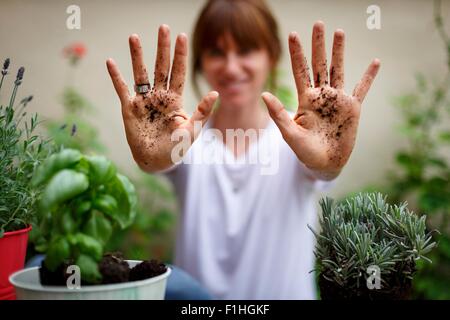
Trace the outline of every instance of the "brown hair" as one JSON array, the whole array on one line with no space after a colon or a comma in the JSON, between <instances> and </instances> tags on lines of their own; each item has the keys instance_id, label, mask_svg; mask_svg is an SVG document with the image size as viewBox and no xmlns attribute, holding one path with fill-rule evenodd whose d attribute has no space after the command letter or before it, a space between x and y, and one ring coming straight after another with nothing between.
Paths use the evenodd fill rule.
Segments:
<instances>
[{"instance_id":1,"label":"brown hair","mask_svg":"<svg viewBox=\"0 0 450 320\"><path fill-rule=\"evenodd\" d=\"M263 48L267 49L272 62L272 69L270 75L270 81L269 85L271 90L276 89L276 74L275 70L281 54L281 45L278 33L278 26L276 21L269 8L264 0L208 0L201 12L194 29L193 38L193 60L192 79L195 92L200 96L200 92L197 80L198 74L201 73L201 59L202 53L206 50L217 48L217 43L219 38L228 32L233 38L241 49L259 49Z\"/></svg>"}]
</instances>

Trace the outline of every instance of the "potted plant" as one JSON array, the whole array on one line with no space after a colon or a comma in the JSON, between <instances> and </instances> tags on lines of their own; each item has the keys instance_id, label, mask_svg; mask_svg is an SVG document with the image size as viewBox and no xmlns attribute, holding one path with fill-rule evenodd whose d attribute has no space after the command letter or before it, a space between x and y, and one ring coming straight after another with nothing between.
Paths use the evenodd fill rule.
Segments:
<instances>
[{"instance_id":1,"label":"potted plant","mask_svg":"<svg viewBox=\"0 0 450 320\"><path fill-rule=\"evenodd\" d=\"M36 213L36 201L41 189L40 187L32 187L29 182L35 169L51 152L48 143L35 134L35 130L38 125L37 115L32 116L30 120L26 118L26 106L32 100L32 96L26 97L16 106L15 102L18 89L22 82L25 68L21 67L18 71L9 101L6 105L0 105L0 230L0 300L7 299L15 299L14 287L9 283L8 278L13 272L23 268L26 254L28 235ZM1 73L0 86L0 93L10 65L10 59L5 59Z\"/></svg>"},{"instance_id":2,"label":"potted plant","mask_svg":"<svg viewBox=\"0 0 450 320\"><path fill-rule=\"evenodd\" d=\"M317 259L318 282L322 299L355 299L368 300L391 299L408 299L410 295L412 282L416 269L416 260L423 259L430 262L424 255L430 251L436 244L432 240L431 234L426 232L425 215L419 217L407 209L407 203L393 205L386 203L386 197L379 193L362 193L335 204L331 198L321 199L322 216L320 220L320 233L316 232L311 228L317 239L315 254Z\"/></svg>"},{"instance_id":3,"label":"potted plant","mask_svg":"<svg viewBox=\"0 0 450 320\"><path fill-rule=\"evenodd\" d=\"M41 267L31 268L15 273L10 279L15 287L19 299L122 299L126 298L145 299L160 299L164 297L166 280L171 270L155 260L147 261L127 261L119 254L105 254L104 249L115 228L123 229L130 225L135 217L137 197L134 186L127 177L118 173L112 162L102 156L86 155L74 149L64 149L57 153L53 154L37 169L31 184L37 186L43 185L44 189L39 200L39 223L37 227L39 234L36 240L36 249L46 254ZM77 275L80 281L76 283Z\"/></svg>"}]
</instances>

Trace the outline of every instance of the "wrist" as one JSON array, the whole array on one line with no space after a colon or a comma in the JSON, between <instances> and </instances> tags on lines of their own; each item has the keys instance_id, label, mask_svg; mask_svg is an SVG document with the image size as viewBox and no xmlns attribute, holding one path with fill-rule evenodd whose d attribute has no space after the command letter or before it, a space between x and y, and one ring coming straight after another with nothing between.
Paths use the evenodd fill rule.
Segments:
<instances>
[{"instance_id":1,"label":"wrist","mask_svg":"<svg viewBox=\"0 0 450 320\"><path fill-rule=\"evenodd\" d=\"M338 177L342 170L343 169L333 170L320 169L314 168L310 168L305 165L306 173L307 177L312 180L318 180L329 181L333 180Z\"/></svg>"}]
</instances>

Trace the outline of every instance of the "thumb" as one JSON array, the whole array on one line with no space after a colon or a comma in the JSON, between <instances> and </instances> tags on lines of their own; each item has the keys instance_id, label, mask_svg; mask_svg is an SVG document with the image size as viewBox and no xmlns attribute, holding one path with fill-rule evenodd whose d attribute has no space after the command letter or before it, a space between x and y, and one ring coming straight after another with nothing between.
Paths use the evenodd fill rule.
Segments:
<instances>
[{"instance_id":1,"label":"thumb","mask_svg":"<svg viewBox=\"0 0 450 320\"><path fill-rule=\"evenodd\" d=\"M205 96L203 98L198 105L196 110L193 115L190 119L190 121L193 125L195 121L201 121L203 126L208 119L211 113L212 108L219 95L217 91L211 91Z\"/></svg>"},{"instance_id":2,"label":"thumb","mask_svg":"<svg viewBox=\"0 0 450 320\"><path fill-rule=\"evenodd\" d=\"M272 94L268 92L262 93L262 98L268 109L269 114L275 123L278 127L282 135L285 140L289 137L293 136L297 127L296 123L291 119L288 113L279 99Z\"/></svg>"},{"instance_id":3,"label":"thumb","mask_svg":"<svg viewBox=\"0 0 450 320\"><path fill-rule=\"evenodd\" d=\"M217 91L211 91L205 96L203 98L198 105L197 108L192 116L189 120L188 126L192 133L193 132L194 132L195 123L197 122L201 122L201 128L205 124L211 114L212 108L219 95ZM194 139L196 138L195 136Z\"/></svg>"}]
</instances>

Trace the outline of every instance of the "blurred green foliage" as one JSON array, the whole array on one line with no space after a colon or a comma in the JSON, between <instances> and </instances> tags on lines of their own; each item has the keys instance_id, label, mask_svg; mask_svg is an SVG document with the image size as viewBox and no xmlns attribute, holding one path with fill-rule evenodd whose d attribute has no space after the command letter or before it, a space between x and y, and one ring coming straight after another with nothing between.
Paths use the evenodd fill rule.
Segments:
<instances>
[{"instance_id":1,"label":"blurred green foliage","mask_svg":"<svg viewBox=\"0 0 450 320\"><path fill-rule=\"evenodd\" d=\"M441 2L436 0L434 4L435 11L434 18L436 28L443 42L447 60L443 68L445 75L442 81L430 81L423 74L416 75L416 86L412 91L396 97L393 104L398 108L401 121L400 131L406 142L406 146L398 150L395 155L395 169L388 172L387 183L381 186L372 186L364 190L378 190L389 195L389 200L393 203L407 200L415 212L428 215L427 226L429 230L440 230L434 233L434 240L438 243L438 247L431 252L429 256L433 263L427 265L418 260L418 271L414 282L416 298L431 299L450 299L450 148L450 101L449 97L450 89L450 39L444 28L441 10Z\"/></svg>"},{"instance_id":2,"label":"blurred green foliage","mask_svg":"<svg viewBox=\"0 0 450 320\"><path fill-rule=\"evenodd\" d=\"M85 118L87 114L92 115L95 110L91 103L73 87L65 87L62 96L62 103L65 113L62 119L58 120L48 120L45 124L50 136L57 145L61 145L65 147L79 150L83 152L89 151L101 154L106 152L106 147L100 142L98 130L88 121Z\"/></svg>"},{"instance_id":3,"label":"blurred green foliage","mask_svg":"<svg viewBox=\"0 0 450 320\"><path fill-rule=\"evenodd\" d=\"M297 111L298 104L296 96L291 88L287 85L283 83L280 83L280 79L286 78L286 75L284 71L279 68L276 72L277 85L275 86L273 94L281 101L287 110L293 112ZM269 83L273 82L271 78L269 78Z\"/></svg>"}]
</instances>

